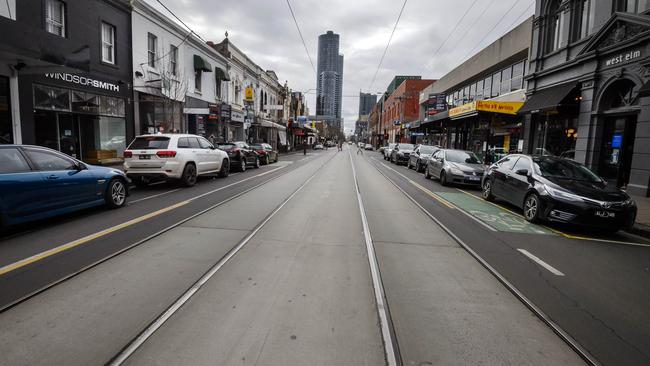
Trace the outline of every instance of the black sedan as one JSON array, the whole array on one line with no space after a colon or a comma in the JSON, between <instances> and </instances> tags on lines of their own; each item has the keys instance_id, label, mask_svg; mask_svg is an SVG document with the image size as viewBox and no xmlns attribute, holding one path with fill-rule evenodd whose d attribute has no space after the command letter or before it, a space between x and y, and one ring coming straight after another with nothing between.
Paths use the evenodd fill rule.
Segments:
<instances>
[{"instance_id":1,"label":"black sedan","mask_svg":"<svg viewBox=\"0 0 650 366\"><path fill-rule=\"evenodd\" d=\"M626 193L614 186L610 185L583 165L571 160L549 156L532 156L516 154L507 156L491 166L486 173L482 185L482 197L490 202L496 198L509 202L523 209L524 217L528 222L550 221L597 227L613 232L634 225L637 209L635 203Z\"/></svg>"},{"instance_id":2,"label":"black sedan","mask_svg":"<svg viewBox=\"0 0 650 366\"><path fill-rule=\"evenodd\" d=\"M440 147L428 145L419 145L409 157L407 164L408 169L414 167L417 172L422 172L431 156L438 150L440 149Z\"/></svg>"},{"instance_id":3,"label":"black sedan","mask_svg":"<svg viewBox=\"0 0 650 366\"><path fill-rule=\"evenodd\" d=\"M228 153L230 161L231 168L235 168L241 171L245 171L248 165L258 168L260 167L260 157L258 153L249 146L246 142L240 141L236 142L219 143L216 147Z\"/></svg>"}]
</instances>

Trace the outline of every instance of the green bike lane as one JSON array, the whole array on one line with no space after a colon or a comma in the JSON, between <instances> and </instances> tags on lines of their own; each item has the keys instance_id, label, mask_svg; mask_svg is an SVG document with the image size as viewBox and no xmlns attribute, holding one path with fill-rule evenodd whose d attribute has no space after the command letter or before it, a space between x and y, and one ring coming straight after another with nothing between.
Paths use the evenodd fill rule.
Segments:
<instances>
[{"instance_id":1,"label":"green bike lane","mask_svg":"<svg viewBox=\"0 0 650 366\"><path fill-rule=\"evenodd\" d=\"M529 224L512 208L501 203L490 203L482 200L477 189L461 187L443 187L436 181L429 181L415 171L383 161L380 156L369 155L366 159L468 245L598 360L604 365L627 365L650 364L650 315L647 311L650 306L650 285L648 269L650 265L650 249L641 242L630 242L629 238L622 236L612 238L593 236L590 232Z\"/></svg>"}]
</instances>

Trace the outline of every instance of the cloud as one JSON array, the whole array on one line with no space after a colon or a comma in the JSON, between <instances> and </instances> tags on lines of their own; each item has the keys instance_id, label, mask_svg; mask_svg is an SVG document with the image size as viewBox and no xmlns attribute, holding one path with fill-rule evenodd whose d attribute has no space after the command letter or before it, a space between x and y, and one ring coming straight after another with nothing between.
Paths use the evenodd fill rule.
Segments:
<instances>
[{"instance_id":1,"label":"cloud","mask_svg":"<svg viewBox=\"0 0 650 366\"><path fill-rule=\"evenodd\" d=\"M468 52L473 49L475 53L507 32L507 28L525 19L533 13L532 0L478 1L446 44L434 58L434 53L473 1L469 0L450 0L446 1L412 0L408 2L372 89L368 89L401 7L402 1L376 0L290 0L313 62L317 65L317 36L331 29L341 36L340 52L345 55L343 95L343 114L346 129L353 129L358 113L358 94L360 90L366 92L382 92L395 75L421 75L425 78L440 77L464 61ZM305 91L316 88L316 77L301 42L286 2L282 0L160 0L205 40L221 41L227 31L232 42L263 68L275 70L281 82L287 80L291 89ZM478 43L514 3L513 8L479 46ZM315 94L311 92L307 95L310 111L315 113ZM145 0L159 8L155 0Z\"/></svg>"}]
</instances>

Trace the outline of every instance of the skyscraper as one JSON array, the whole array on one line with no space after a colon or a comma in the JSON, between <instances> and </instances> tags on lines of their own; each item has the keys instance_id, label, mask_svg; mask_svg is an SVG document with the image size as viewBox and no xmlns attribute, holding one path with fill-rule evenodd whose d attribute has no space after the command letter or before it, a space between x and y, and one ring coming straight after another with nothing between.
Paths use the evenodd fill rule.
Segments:
<instances>
[{"instance_id":1,"label":"skyscraper","mask_svg":"<svg viewBox=\"0 0 650 366\"><path fill-rule=\"evenodd\" d=\"M327 33L319 36L318 47L317 72L317 97L316 114L324 120L331 124L336 124L341 127L342 86L343 78L343 55L339 54L339 35L327 30Z\"/></svg>"},{"instance_id":2,"label":"skyscraper","mask_svg":"<svg viewBox=\"0 0 650 366\"><path fill-rule=\"evenodd\" d=\"M360 92L359 97L359 117L365 115L369 115L373 107L377 101L377 95L373 94Z\"/></svg>"}]
</instances>

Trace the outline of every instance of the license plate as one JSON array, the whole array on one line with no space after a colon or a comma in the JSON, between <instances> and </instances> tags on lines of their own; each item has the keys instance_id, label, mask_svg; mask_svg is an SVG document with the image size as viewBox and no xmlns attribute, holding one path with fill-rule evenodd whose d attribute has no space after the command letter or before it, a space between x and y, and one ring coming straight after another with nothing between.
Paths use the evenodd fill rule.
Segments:
<instances>
[{"instance_id":1,"label":"license plate","mask_svg":"<svg viewBox=\"0 0 650 366\"><path fill-rule=\"evenodd\" d=\"M151 158L151 156L149 155L139 155L139 159L142 160L150 160Z\"/></svg>"},{"instance_id":2,"label":"license plate","mask_svg":"<svg viewBox=\"0 0 650 366\"><path fill-rule=\"evenodd\" d=\"M595 215L604 218L614 218L615 216L615 212L601 211L596 211Z\"/></svg>"},{"instance_id":3,"label":"license plate","mask_svg":"<svg viewBox=\"0 0 650 366\"><path fill-rule=\"evenodd\" d=\"M480 179L480 177L476 176L472 176L468 177L470 179L468 180L475 181L479 181Z\"/></svg>"}]
</instances>

